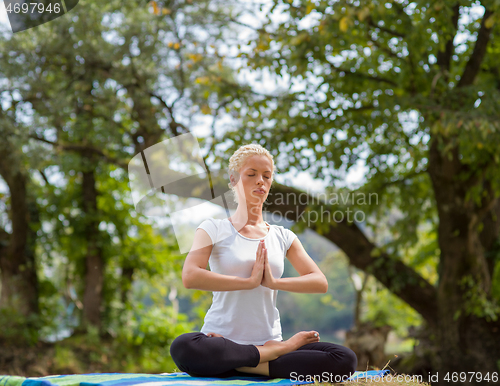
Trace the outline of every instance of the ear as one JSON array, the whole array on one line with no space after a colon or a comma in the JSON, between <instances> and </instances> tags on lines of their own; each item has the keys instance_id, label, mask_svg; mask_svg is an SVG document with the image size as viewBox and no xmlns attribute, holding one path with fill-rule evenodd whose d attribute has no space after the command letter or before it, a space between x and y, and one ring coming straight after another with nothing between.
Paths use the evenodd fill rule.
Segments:
<instances>
[{"instance_id":1,"label":"ear","mask_svg":"<svg viewBox=\"0 0 500 386\"><path fill-rule=\"evenodd\" d=\"M236 186L239 180L239 173L235 172L235 174L231 174L229 175L231 183L231 184L233 187Z\"/></svg>"}]
</instances>

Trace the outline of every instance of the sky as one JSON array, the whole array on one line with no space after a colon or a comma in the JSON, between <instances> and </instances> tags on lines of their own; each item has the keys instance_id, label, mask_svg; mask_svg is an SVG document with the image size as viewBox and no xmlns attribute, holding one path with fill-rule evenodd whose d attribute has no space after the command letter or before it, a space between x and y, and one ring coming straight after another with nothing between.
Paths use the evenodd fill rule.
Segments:
<instances>
[{"instance_id":1,"label":"sky","mask_svg":"<svg viewBox=\"0 0 500 386\"><path fill-rule=\"evenodd\" d=\"M4 0L0 1L0 23L2 26L2 28L9 28L10 31L10 25L8 21L8 17L5 9Z\"/></svg>"}]
</instances>

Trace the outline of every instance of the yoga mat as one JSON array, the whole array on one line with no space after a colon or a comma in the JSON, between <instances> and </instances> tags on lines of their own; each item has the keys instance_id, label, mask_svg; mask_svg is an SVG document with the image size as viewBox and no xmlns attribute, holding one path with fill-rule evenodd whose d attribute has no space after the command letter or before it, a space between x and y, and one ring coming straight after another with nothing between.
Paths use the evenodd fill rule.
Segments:
<instances>
[{"instance_id":1,"label":"yoga mat","mask_svg":"<svg viewBox=\"0 0 500 386\"><path fill-rule=\"evenodd\" d=\"M224 378L192 377L185 373L143 374L107 373L97 373L95 374L55 375L43 377L36 377L0 376L0 386L133 386L137 385L144 386L250 386L264 385L271 386L284 386L314 383L312 382L279 378L271 379L267 377L236 377ZM349 379L372 378L378 376L383 376L389 372L389 370L370 370L372 371L361 372L357 371Z\"/></svg>"}]
</instances>

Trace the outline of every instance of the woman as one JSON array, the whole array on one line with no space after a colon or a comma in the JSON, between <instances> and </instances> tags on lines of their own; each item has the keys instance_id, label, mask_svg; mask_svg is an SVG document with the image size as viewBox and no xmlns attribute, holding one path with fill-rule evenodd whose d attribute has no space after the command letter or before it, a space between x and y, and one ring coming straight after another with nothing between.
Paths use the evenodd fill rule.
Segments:
<instances>
[{"instance_id":1,"label":"woman","mask_svg":"<svg viewBox=\"0 0 500 386\"><path fill-rule=\"evenodd\" d=\"M193 245L185 260L182 275L184 287L213 291L213 303L206 315L201 332L186 333L174 339L170 351L173 359L179 369L193 376L225 377L257 374L277 378L303 379L307 377L328 377L337 381L345 380L356 370L357 358L353 351L337 344L321 342L318 331L301 331L286 341L282 340L280 319L276 304L277 290L307 293L326 293L328 286L325 276L304 249L300 241L292 231L263 221L262 206L269 193L275 169L273 157L266 149L256 143L240 147L232 156L229 163L230 182L238 208L229 219L209 219L202 222L195 232ZM281 279L285 256L301 276ZM210 264L210 271L205 268Z\"/></svg>"}]
</instances>

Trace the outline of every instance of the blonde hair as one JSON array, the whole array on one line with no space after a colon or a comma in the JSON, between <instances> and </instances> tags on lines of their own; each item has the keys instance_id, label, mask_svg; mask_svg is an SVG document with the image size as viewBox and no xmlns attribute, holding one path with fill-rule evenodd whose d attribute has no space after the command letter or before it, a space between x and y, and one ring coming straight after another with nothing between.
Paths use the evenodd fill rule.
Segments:
<instances>
[{"instance_id":1,"label":"blonde hair","mask_svg":"<svg viewBox=\"0 0 500 386\"><path fill-rule=\"evenodd\" d=\"M273 158L272 154L265 148L258 144L250 144L242 146L233 153L229 160L229 166L228 168L229 176L233 176L238 183L240 177L239 173L242 167L245 163L249 157L256 155L265 156L269 158L272 164L272 178L274 181L274 176L276 169ZM228 185L231 190L232 190L234 202L238 204L238 198L237 191L230 181Z\"/></svg>"}]
</instances>

